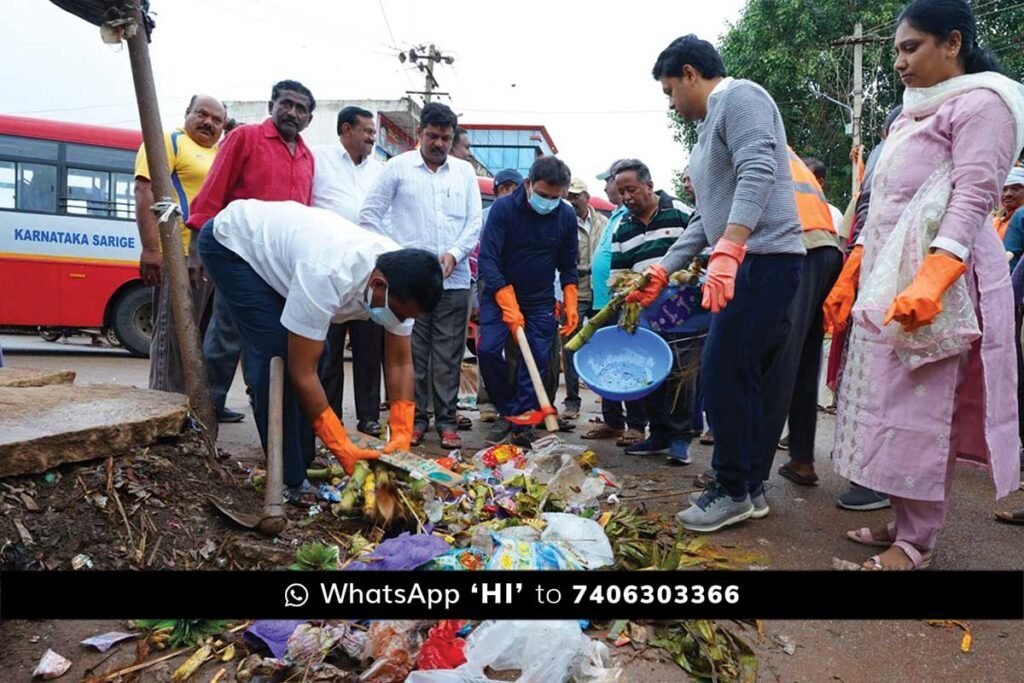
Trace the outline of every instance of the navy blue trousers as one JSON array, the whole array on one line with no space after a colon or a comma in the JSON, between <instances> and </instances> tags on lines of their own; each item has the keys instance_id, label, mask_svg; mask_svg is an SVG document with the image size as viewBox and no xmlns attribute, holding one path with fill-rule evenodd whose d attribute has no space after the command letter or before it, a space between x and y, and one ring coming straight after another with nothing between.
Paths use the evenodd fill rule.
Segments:
<instances>
[{"instance_id":1,"label":"navy blue trousers","mask_svg":"<svg viewBox=\"0 0 1024 683\"><path fill-rule=\"evenodd\" d=\"M215 283L217 294L228 306L240 337L244 373L254 392L254 415L263 449L267 450L270 360L276 355L285 360L283 415L283 437L284 483L290 487L303 483L307 467L313 461L315 440L310 422L302 411L287 373L287 346L288 332L279 322L286 300L268 285L245 260L219 243L212 235L212 220L202 227L199 237L200 255L207 273Z\"/></svg>"},{"instance_id":2,"label":"navy blue trousers","mask_svg":"<svg viewBox=\"0 0 1024 683\"><path fill-rule=\"evenodd\" d=\"M702 359L702 386L706 410L715 438L712 465L719 481L731 496L740 496L760 485L762 474L757 449L763 426L762 380L777 348L777 326L784 322L784 315L798 288L803 260L803 255L778 254L774 255L747 255L737 273L734 298L722 311L713 316Z\"/></svg>"},{"instance_id":3,"label":"navy blue trousers","mask_svg":"<svg viewBox=\"0 0 1024 683\"><path fill-rule=\"evenodd\" d=\"M508 363L505 356L506 342L510 337L510 332L502 320L500 308L491 296L487 296L480 302L479 323L479 338L477 342L477 350L479 369L491 399L498 413L503 416L516 415L539 407L533 386L525 363L519 361L515 382L510 381ZM551 304L521 309L526 321L525 332L540 375L544 376L548 366L557 325L554 315L552 299Z\"/></svg>"}]
</instances>

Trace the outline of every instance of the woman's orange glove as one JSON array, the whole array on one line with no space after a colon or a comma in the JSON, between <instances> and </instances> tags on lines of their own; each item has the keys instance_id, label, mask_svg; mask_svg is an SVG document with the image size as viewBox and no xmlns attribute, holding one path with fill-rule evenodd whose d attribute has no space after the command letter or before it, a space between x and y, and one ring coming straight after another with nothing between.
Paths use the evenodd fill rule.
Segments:
<instances>
[{"instance_id":1,"label":"woman's orange glove","mask_svg":"<svg viewBox=\"0 0 1024 683\"><path fill-rule=\"evenodd\" d=\"M566 323L558 330L562 336L567 336L573 332L579 326L578 303L578 288L576 284L568 284L563 289L564 307Z\"/></svg>"},{"instance_id":2,"label":"woman's orange glove","mask_svg":"<svg viewBox=\"0 0 1024 683\"><path fill-rule=\"evenodd\" d=\"M931 324L938 313L942 311L942 297L949 287L967 272L967 265L955 258L939 253L931 253L926 256L913 281L894 300L883 322L886 326L892 319L902 324L906 332L911 332L923 326Z\"/></svg>"},{"instance_id":3,"label":"woman's orange glove","mask_svg":"<svg viewBox=\"0 0 1024 683\"><path fill-rule=\"evenodd\" d=\"M353 474L355 463L360 460L369 460L379 458L380 452L368 449L361 449L350 440L342 424L332 408L328 406L313 422L312 426L315 433L338 461L348 475Z\"/></svg>"},{"instance_id":4,"label":"woman's orange glove","mask_svg":"<svg viewBox=\"0 0 1024 683\"><path fill-rule=\"evenodd\" d=\"M736 275L739 267L745 257L746 247L721 237L717 242L709 260L706 279L703 288L702 307L714 313L720 312L734 296Z\"/></svg>"},{"instance_id":5,"label":"woman's orange glove","mask_svg":"<svg viewBox=\"0 0 1024 683\"><path fill-rule=\"evenodd\" d=\"M495 292L495 299L502 312L502 319L505 323L513 336L515 336L517 328L525 328L525 319L519 307L513 285L507 285Z\"/></svg>"},{"instance_id":6,"label":"woman's orange glove","mask_svg":"<svg viewBox=\"0 0 1024 683\"><path fill-rule=\"evenodd\" d=\"M411 445L415 412L415 402L407 400L400 400L390 402L390 413L388 422L390 430L390 438L382 452L391 453L397 451L408 451Z\"/></svg>"},{"instance_id":7,"label":"woman's orange glove","mask_svg":"<svg viewBox=\"0 0 1024 683\"><path fill-rule=\"evenodd\" d=\"M644 274L647 279L645 284L639 289L628 294L626 298L626 303L638 303L645 308L650 306L658 297L662 291L668 284L668 274L664 268L659 264L655 264L645 269Z\"/></svg>"},{"instance_id":8,"label":"woman's orange glove","mask_svg":"<svg viewBox=\"0 0 1024 683\"><path fill-rule=\"evenodd\" d=\"M823 305L824 323L824 330L832 335L841 332L846 328L856 297L863 254L863 247L858 245L851 251L841 272L833 286Z\"/></svg>"}]
</instances>

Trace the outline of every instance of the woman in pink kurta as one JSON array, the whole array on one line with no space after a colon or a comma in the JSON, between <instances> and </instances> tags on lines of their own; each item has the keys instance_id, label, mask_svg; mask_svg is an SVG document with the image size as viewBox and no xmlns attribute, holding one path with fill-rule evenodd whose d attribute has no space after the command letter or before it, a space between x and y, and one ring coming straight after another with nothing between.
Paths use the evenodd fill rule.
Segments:
<instances>
[{"instance_id":1,"label":"woman in pink kurta","mask_svg":"<svg viewBox=\"0 0 1024 683\"><path fill-rule=\"evenodd\" d=\"M900 16L895 37L897 69L907 87L902 115L893 126L874 176L870 211L860 238L859 279L853 265L844 274L848 282L859 283L857 301L851 313L838 283L826 306L826 318L841 327L852 317L848 355L837 398L837 426L834 459L838 472L859 484L889 494L896 520L886 528L849 531L850 540L887 549L864 564L867 569L925 568L945 519L954 464L958 458L990 468L998 498L1017 488L1019 477L1015 360L1012 295L1005 253L988 219L1008 170L1024 143L1024 87L996 73L994 60L975 43L974 19L964 0L915 0ZM882 301L877 293L891 291ZM915 265L906 276L907 262Z\"/></svg>"}]
</instances>

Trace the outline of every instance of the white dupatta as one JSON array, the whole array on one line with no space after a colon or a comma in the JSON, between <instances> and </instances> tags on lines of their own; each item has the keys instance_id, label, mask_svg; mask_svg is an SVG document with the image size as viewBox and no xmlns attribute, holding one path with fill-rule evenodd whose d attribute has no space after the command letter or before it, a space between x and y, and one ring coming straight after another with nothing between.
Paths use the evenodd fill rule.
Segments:
<instances>
[{"instance_id":1,"label":"white dupatta","mask_svg":"<svg viewBox=\"0 0 1024 683\"><path fill-rule=\"evenodd\" d=\"M895 297L912 282L936 236L952 194L952 163L946 162L938 166L918 190L905 208L874 259L870 273L862 273L861 288L853 312L854 321L885 343L891 345L899 358L910 369L960 354L982 335L965 278L960 278L947 290L942 299L942 309L933 322L912 332L907 332L895 321L886 326L882 322ZM956 77L929 88L908 88L904 94L904 114L916 119L930 116L946 101L975 89L987 89L997 93L1010 110L1016 122L1016 153L1024 147L1024 86L998 73L984 72ZM890 135L879 159L875 178L892 174L894 165L905 159L914 133L928 122L915 120L904 125Z\"/></svg>"}]
</instances>

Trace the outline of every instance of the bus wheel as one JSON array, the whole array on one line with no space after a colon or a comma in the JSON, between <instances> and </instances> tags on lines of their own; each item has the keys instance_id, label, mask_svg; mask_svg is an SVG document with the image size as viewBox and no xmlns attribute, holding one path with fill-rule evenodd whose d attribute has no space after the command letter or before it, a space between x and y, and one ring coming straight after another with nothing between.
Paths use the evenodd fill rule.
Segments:
<instances>
[{"instance_id":1,"label":"bus wheel","mask_svg":"<svg viewBox=\"0 0 1024 683\"><path fill-rule=\"evenodd\" d=\"M55 342L63 336L63 328L38 327L38 335L44 340L48 342Z\"/></svg>"},{"instance_id":2,"label":"bus wheel","mask_svg":"<svg viewBox=\"0 0 1024 683\"><path fill-rule=\"evenodd\" d=\"M123 292L117 299L111 317L113 331L121 345L135 357L148 357L152 335L152 291L147 287L138 286Z\"/></svg>"}]
</instances>

